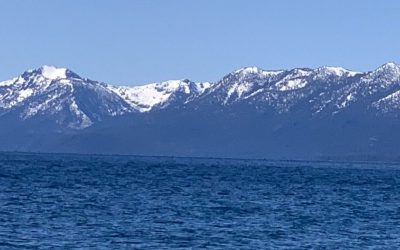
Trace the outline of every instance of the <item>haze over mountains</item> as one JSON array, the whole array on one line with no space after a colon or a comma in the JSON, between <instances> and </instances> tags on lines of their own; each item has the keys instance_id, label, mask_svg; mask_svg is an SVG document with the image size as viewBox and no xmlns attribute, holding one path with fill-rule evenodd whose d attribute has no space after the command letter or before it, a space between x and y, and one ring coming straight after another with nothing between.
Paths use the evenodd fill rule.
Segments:
<instances>
[{"instance_id":1,"label":"haze over mountains","mask_svg":"<svg viewBox=\"0 0 400 250\"><path fill-rule=\"evenodd\" d=\"M27 71L13 79L0 82L0 150L17 151L87 153L157 155L303 159L366 159L395 160L400 159L400 64L387 63L370 72L357 72L338 67L302 68L287 70L265 70L254 67L242 68L231 73L214 83L196 83L186 79L154 83L141 86L125 87L98 82L82 77L68 69L49 66Z\"/></svg>"}]
</instances>

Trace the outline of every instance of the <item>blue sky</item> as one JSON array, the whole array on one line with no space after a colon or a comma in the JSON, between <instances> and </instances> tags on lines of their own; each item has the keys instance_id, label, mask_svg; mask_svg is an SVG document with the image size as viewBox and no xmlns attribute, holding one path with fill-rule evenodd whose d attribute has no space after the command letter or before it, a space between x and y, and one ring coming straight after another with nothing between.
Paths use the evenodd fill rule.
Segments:
<instances>
[{"instance_id":1,"label":"blue sky","mask_svg":"<svg viewBox=\"0 0 400 250\"><path fill-rule=\"evenodd\" d=\"M253 0L193 0L103 1L99 0L73 1L40 0L36 1L9 0L0 2L0 59L0 79L5 80L17 75L25 70L47 64L70 68L83 76L115 84L133 85L164 80L187 78L196 81L215 81L227 73L244 66L258 66L265 69L277 69L299 67L316 67L326 65L339 66L360 71L371 70L388 61L400 62L400 1L394 0L375 1L371 0L307 0L299 1L291 0L261 1Z\"/></svg>"}]
</instances>

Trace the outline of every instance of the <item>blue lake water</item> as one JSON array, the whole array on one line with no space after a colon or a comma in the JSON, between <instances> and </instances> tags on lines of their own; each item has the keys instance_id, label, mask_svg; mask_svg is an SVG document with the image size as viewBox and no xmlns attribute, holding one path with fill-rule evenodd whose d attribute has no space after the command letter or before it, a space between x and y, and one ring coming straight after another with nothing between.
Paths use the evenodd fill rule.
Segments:
<instances>
[{"instance_id":1,"label":"blue lake water","mask_svg":"<svg viewBox=\"0 0 400 250\"><path fill-rule=\"evenodd\" d=\"M392 164L378 163L349 163L270 161L137 157L57 155L0 154L0 249L156 249L180 248L185 249L268 249L273 248L296 249L361 249L370 248L400 249L400 167Z\"/></svg>"}]
</instances>

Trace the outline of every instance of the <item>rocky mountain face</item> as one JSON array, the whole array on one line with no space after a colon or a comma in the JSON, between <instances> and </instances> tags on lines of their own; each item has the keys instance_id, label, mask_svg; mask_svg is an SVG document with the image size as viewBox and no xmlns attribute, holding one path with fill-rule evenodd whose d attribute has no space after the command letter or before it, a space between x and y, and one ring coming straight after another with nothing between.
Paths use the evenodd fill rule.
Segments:
<instances>
[{"instance_id":1,"label":"rocky mountain face","mask_svg":"<svg viewBox=\"0 0 400 250\"><path fill-rule=\"evenodd\" d=\"M269 71L254 67L242 68L231 73L214 83L196 83L186 79L169 81L138 86L118 86L90 80L67 69L48 66L24 72L21 76L0 83L0 140L0 150L135 154L158 155L288 158L314 159L319 158L383 158L400 156L399 116L400 112L400 64L388 63L370 72L356 72L337 67L303 68Z\"/></svg>"}]
</instances>

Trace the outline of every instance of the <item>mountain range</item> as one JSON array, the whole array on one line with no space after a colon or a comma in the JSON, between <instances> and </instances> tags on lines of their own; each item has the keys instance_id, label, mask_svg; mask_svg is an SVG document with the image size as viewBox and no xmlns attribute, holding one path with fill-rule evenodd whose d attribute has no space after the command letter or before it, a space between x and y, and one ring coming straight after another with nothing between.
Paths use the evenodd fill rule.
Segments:
<instances>
[{"instance_id":1,"label":"mountain range","mask_svg":"<svg viewBox=\"0 0 400 250\"><path fill-rule=\"evenodd\" d=\"M242 68L226 75L216 82L193 82L187 79L166 81L139 86L118 86L92 80L82 77L69 69L46 66L24 72L20 76L0 83L0 150L7 151L118 154L249 158L298 159L317 159L400 160L400 64L388 63L368 72L355 72L340 67L298 68L287 70L265 70L255 67Z\"/></svg>"}]
</instances>

